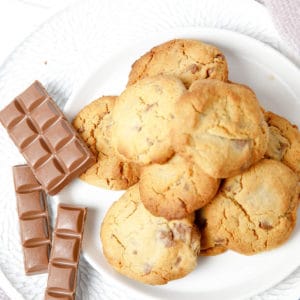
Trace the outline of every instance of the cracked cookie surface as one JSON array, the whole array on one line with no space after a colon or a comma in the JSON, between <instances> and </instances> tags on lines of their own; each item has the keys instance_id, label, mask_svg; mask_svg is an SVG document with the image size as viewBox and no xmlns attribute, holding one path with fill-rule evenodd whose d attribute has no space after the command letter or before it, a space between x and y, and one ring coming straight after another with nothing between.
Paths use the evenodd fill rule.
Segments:
<instances>
[{"instance_id":1,"label":"cracked cookie surface","mask_svg":"<svg viewBox=\"0 0 300 300\"><path fill-rule=\"evenodd\" d=\"M212 78L227 81L228 77L228 68L226 60L224 56L219 49L211 45L206 44L196 40L175 39L154 47L135 62L132 67L129 77L128 85L133 84L139 80L146 77L162 74L167 75L174 75L180 79L184 83L186 87L189 87L193 81L200 79Z\"/></svg>"},{"instance_id":2,"label":"cracked cookie surface","mask_svg":"<svg viewBox=\"0 0 300 300\"><path fill-rule=\"evenodd\" d=\"M290 167L293 171L297 173L299 179L300 177L300 133L296 125L291 124L288 120L274 113L270 112L266 112L265 115L266 120L269 126L270 135L269 140L267 151L265 155L266 157L282 161L285 164Z\"/></svg>"},{"instance_id":3,"label":"cracked cookie surface","mask_svg":"<svg viewBox=\"0 0 300 300\"><path fill-rule=\"evenodd\" d=\"M258 102L255 95L250 88L239 84L227 83L217 80L207 79L196 81L192 84L188 92L183 95L177 103L177 110L178 120L172 132L173 145L176 151L199 165L204 172L213 177L218 178L226 178L232 176L241 172L263 157L267 149L268 135L268 128Z\"/></svg>"},{"instance_id":4,"label":"cracked cookie surface","mask_svg":"<svg viewBox=\"0 0 300 300\"><path fill-rule=\"evenodd\" d=\"M170 133L177 120L175 113L176 102L181 95L187 90L179 79L173 76L156 76L154 77L149 77L139 81L135 84L128 87L117 99L112 114L113 123L112 130L112 143L116 151L123 157L129 161L144 165L152 163L162 163L172 156L174 152L171 143Z\"/></svg>"},{"instance_id":5,"label":"cracked cookie surface","mask_svg":"<svg viewBox=\"0 0 300 300\"><path fill-rule=\"evenodd\" d=\"M142 169L139 185L142 202L147 209L154 215L163 217L167 219L178 219L183 218L207 204L215 195L219 186L219 180L211 177L204 173L197 165L193 164L186 159L176 154L165 164L154 164L147 166Z\"/></svg>"},{"instance_id":6,"label":"cracked cookie surface","mask_svg":"<svg viewBox=\"0 0 300 300\"><path fill-rule=\"evenodd\" d=\"M295 227L299 192L297 175L289 168L281 162L267 159L263 159L242 174L226 179L223 184L219 192L212 202L199 211L199 219L201 234L201 243L202 249L209 249L217 246L228 248L243 254L250 255L277 247L287 240Z\"/></svg>"},{"instance_id":7,"label":"cracked cookie surface","mask_svg":"<svg viewBox=\"0 0 300 300\"><path fill-rule=\"evenodd\" d=\"M115 152L111 145L111 114L116 98L115 96L104 96L89 104L80 111L73 121L73 125L83 139L88 145L93 153L97 156L97 162L90 168L80 176L80 178L90 184L97 186L115 190L126 189L137 182L139 178L139 168L135 164L124 162Z\"/></svg>"},{"instance_id":8,"label":"cracked cookie surface","mask_svg":"<svg viewBox=\"0 0 300 300\"><path fill-rule=\"evenodd\" d=\"M193 222L195 215L191 215L187 218L180 220L168 221L163 218L153 216L143 205L140 199L139 189L138 184L127 190L125 194L111 206L104 219L101 228L101 237L104 255L108 261L117 271L126 276L144 283L153 285L164 284L171 280L183 277L192 271L196 267L197 259L200 249L200 234Z\"/></svg>"}]
</instances>

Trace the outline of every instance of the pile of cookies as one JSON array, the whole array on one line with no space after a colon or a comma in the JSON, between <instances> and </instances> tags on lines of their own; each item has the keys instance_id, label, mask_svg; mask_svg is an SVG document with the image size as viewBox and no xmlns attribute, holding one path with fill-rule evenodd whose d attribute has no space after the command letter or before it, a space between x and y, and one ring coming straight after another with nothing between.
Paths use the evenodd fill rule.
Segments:
<instances>
[{"instance_id":1,"label":"pile of cookies","mask_svg":"<svg viewBox=\"0 0 300 300\"><path fill-rule=\"evenodd\" d=\"M72 123L98 159L97 163L81 176L84 181L97 186L112 189L128 189L125 193L108 211L101 228L101 237L104 254L110 264L119 272L129 277L147 284L163 284L186 275L196 267L198 257L202 255L216 255L229 249L248 255L271 249L285 242L295 226L299 195L300 157L300 134L296 126L285 119L271 112L265 112L250 87L228 81L227 60L218 48L195 40L172 40L152 49L133 64L127 86L120 96L104 97L96 100L82 110Z\"/></svg>"}]
</instances>

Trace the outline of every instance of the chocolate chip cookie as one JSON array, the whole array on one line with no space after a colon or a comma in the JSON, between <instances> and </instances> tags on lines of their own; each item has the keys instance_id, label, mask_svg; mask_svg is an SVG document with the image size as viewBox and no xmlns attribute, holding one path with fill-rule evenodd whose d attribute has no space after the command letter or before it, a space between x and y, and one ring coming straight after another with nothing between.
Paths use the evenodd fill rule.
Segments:
<instances>
[{"instance_id":1,"label":"chocolate chip cookie","mask_svg":"<svg viewBox=\"0 0 300 300\"><path fill-rule=\"evenodd\" d=\"M177 109L176 113L178 117L175 127L172 132L173 146L177 152L191 160L196 164L200 166L203 171L209 175L216 178L227 178L243 171L262 158L266 152L268 140L268 128L256 97L249 87L237 84L223 82L218 80L208 79L194 82L187 93L183 94L177 103Z\"/></svg>"},{"instance_id":2,"label":"chocolate chip cookie","mask_svg":"<svg viewBox=\"0 0 300 300\"><path fill-rule=\"evenodd\" d=\"M199 211L199 220L201 231L201 246L203 250L218 247L228 248L243 254L250 255L263 251L272 249L282 244L288 239L291 234L296 222L297 206L299 194L298 179L296 174L289 168L281 162L275 160L263 159L243 173L225 180L219 192L212 202Z\"/></svg>"},{"instance_id":3,"label":"chocolate chip cookie","mask_svg":"<svg viewBox=\"0 0 300 300\"><path fill-rule=\"evenodd\" d=\"M164 76L160 75L158 76L145 78L128 87L117 99L112 114L113 123L112 128L112 144L116 151L126 160L141 165L146 165L152 163L162 163L169 159L174 153L171 142L171 137L170 133L172 129L177 122L177 118L175 114L175 109L178 99L186 90L184 86L180 80L173 76Z\"/></svg>"},{"instance_id":4,"label":"chocolate chip cookie","mask_svg":"<svg viewBox=\"0 0 300 300\"><path fill-rule=\"evenodd\" d=\"M197 264L197 257L200 251L200 237L198 229L193 223L194 215L191 215L187 218L181 220L167 221L166 219L154 216L145 209L140 199L139 188L137 184L127 190L125 194L116 202L112 206L107 213L103 221L101 229L101 237L104 255L113 268L122 274L128 277L144 283L155 285L164 284L171 280L177 279L182 277L193 271Z\"/></svg>"},{"instance_id":5,"label":"chocolate chip cookie","mask_svg":"<svg viewBox=\"0 0 300 300\"><path fill-rule=\"evenodd\" d=\"M203 172L199 167L186 159L176 154L174 157L164 164L153 164L142 169L139 185L142 201L144 205L153 215L163 217L167 219L178 219L183 218L207 204L215 195L219 186L219 180L211 177Z\"/></svg>"},{"instance_id":6,"label":"chocolate chip cookie","mask_svg":"<svg viewBox=\"0 0 300 300\"><path fill-rule=\"evenodd\" d=\"M162 74L167 75L176 75L184 84L188 88L194 80L210 78L227 81L228 77L228 67L225 57L220 50L215 47L196 40L179 39L175 39L162 44L153 48L147 53L140 58L133 64L129 77L128 85L133 84L139 80L146 77Z\"/></svg>"},{"instance_id":7,"label":"chocolate chip cookie","mask_svg":"<svg viewBox=\"0 0 300 300\"><path fill-rule=\"evenodd\" d=\"M291 124L288 120L274 113L270 112L266 112L265 115L266 120L269 126L270 136L267 151L265 155L266 157L282 161L285 164L290 167L296 173L300 179L300 133L296 125Z\"/></svg>"},{"instance_id":8,"label":"chocolate chip cookie","mask_svg":"<svg viewBox=\"0 0 300 300\"><path fill-rule=\"evenodd\" d=\"M134 184L139 180L139 168L137 165L123 161L115 152L111 145L111 127L112 123L111 116L111 112L115 103L116 97L112 96L104 96L94 101L82 109L73 121L73 125L84 140L89 146L93 153L97 155L97 163L94 165L81 175L80 178L90 184L97 186L115 190L125 189Z\"/></svg>"}]
</instances>

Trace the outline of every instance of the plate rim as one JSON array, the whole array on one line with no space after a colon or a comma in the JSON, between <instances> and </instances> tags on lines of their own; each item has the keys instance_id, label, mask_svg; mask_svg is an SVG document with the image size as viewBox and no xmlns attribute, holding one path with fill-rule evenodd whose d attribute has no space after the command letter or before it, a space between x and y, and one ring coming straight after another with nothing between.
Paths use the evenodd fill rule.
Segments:
<instances>
[{"instance_id":1,"label":"plate rim","mask_svg":"<svg viewBox=\"0 0 300 300\"><path fill-rule=\"evenodd\" d=\"M267 49L272 55L276 55L286 63L296 72L300 73L300 68L290 59L285 55L271 45L264 42L251 36L235 31L227 29L210 27L186 26L188 27L180 27L172 29L162 33L166 35L170 33L174 34L179 32L179 35L186 31L190 31L188 30L200 32L205 31L213 33L217 33L228 35L232 35L238 38L242 38L247 40L251 42L257 43L261 48ZM90 74L84 79L84 83L81 83L77 88L73 90L63 109L67 114L71 104L78 93L82 90L85 85L86 81L91 79L98 71L101 66L98 65L92 70ZM121 50L117 50L112 52L107 60L109 60L128 48L131 48L131 46L126 45L125 49ZM136 44L141 43L146 40L148 40L148 38L135 43ZM150 38L151 38L155 35L151 33Z\"/></svg>"}]
</instances>

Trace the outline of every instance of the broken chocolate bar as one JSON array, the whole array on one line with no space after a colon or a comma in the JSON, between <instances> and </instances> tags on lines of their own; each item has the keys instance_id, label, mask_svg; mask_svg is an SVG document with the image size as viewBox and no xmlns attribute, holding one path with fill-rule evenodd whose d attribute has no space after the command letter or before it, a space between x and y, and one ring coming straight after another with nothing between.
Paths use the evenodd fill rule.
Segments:
<instances>
[{"instance_id":1,"label":"broken chocolate bar","mask_svg":"<svg viewBox=\"0 0 300 300\"><path fill-rule=\"evenodd\" d=\"M37 80L0 112L0 120L2 124L7 130L10 136L23 155L38 181L49 195L53 195L57 193L71 181L78 176L95 163L95 158L94 156L69 122L41 84Z\"/></svg>"},{"instance_id":2,"label":"broken chocolate bar","mask_svg":"<svg viewBox=\"0 0 300 300\"><path fill-rule=\"evenodd\" d=\"M48 279L45 299L74 299L75 297L77 274L80 253L83 236L83 232L87 209L85 208L62 204L60 204L58 208L55 228L53 238L53 245L50 258Z\"/></svg>"},{"instance_id":3,"label":"broken chocolate bar","mask_svg":"<svg viewBox=\"0 0 300 300\"><path fill-rule=\"evenodd\" d=\"M48 270L49 255L51 240L50 242L49 219L46 201L46 196L40 185L35 178L29 166L25 165L13 166L13 173L17 204L18 213L20 225L20 235L23 248L24 264L25 273L28 275L47 272Z\"/></svg>"}]
</instances>

